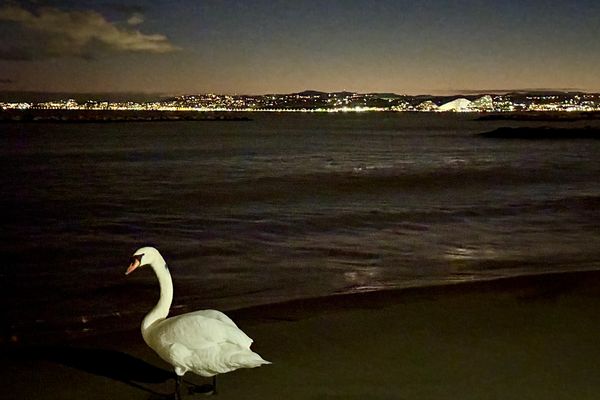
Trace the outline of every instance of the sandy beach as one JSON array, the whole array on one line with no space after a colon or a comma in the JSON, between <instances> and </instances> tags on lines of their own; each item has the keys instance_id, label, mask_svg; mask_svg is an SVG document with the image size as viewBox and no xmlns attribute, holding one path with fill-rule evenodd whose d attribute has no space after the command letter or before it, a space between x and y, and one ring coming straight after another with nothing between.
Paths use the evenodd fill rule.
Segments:
<instances>
[{"instance_id":1,"label":"sandy beach","mask_svg":"<svg viewBox=\"0 0 600 400\"><path fill-rule=\"evenodd\" d=\"M257 369L237 371L219 377L218 398L229 399L564 399L597 399L600 394L600 346L596 338L600 327L600 272L580 272L509 278L485 282L335 296L238 310L227 312L255 341L253 348L274 364ZM3 380L1 399L161 399L173 392L173 382L169 369L143 342L138 331L93 337L46 346L23 346L3 350L1 359ZM207 382L188 373L185 380L199 384ZM184 398L206 398L197 393Z\"/></svg>"}]
</instances>

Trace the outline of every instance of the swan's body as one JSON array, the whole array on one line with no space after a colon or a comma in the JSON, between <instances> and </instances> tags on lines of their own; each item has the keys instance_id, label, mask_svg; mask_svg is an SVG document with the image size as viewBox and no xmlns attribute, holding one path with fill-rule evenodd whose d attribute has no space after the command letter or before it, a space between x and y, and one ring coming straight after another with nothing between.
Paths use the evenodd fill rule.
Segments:
<instances>
[{"instance_id":1,"label":"swan's body","mask_svg":"<svg viewBox=\"0 0 600 400\"><path fill-rule=\"evenodd\" d=\"M221 312L214 310L203 310L167 318L173 297L173 288L171 276L163 258L155 248L145 247L138 250L134 255L127 274L141 266L149 265L154 271L160 283L160 298L156 306L147 314L142 323L141 329L144 340L161 358L173 366L176 374L180 377L189 371L202 376L208 377L242 368L253 368L268 363L250 349L252 341L231 319Z\"/></svg>"}]
</instances>

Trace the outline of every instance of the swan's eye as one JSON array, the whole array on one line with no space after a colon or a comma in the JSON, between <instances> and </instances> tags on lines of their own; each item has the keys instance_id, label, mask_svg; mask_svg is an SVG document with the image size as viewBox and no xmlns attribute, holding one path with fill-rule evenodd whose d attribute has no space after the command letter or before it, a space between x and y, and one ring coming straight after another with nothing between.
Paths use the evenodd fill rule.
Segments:
<instances>
[{"instance_id":1,"label":"swan's eye","mask_svg":"<svg viewBox=\"0 0 600 400\"><path fill-rule=\"evenodd\" d=\"M130 264L134 264L136 261L141 264L141 261L144 254L138 254L140 255L135 255L130 258L129 262Z\"/></svg>"}]
</instances>

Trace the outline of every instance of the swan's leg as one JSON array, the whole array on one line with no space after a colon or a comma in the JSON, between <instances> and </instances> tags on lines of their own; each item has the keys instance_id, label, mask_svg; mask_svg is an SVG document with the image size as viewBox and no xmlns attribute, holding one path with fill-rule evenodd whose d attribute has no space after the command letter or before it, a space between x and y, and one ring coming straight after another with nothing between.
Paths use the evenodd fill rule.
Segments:
<instances>
[{"instance_id":1,"label":"swan's leg","mask_svg":"<svg viewBox=\"0 0 600 400\"><path fill-rule=\"evenodd\" d=\"M213 391L212 394L215 395L217 394L217 377L215 374L212 378Z\"/></svg>"},{"instance_id":2,"label":"swan's leg","mask_svg":"<svg viewBox=\"0 0 600 400\"><path fill-rule=\"evenodd\" d=\"M175 390L175 400L181 400L181 395L180 391L181 387L181 376L177 375L176 374L175 383L176 383Z\"/></svg>"}]
</instances>

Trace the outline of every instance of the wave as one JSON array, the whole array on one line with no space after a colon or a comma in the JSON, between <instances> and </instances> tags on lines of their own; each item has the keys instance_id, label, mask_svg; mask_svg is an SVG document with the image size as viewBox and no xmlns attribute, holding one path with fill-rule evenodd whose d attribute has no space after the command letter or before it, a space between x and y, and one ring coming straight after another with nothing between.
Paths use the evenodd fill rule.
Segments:
<instances>
[{"instance_id":1,"label":"wave","mask_svg":"<svg viewBox=\"0 0 600 400\"><path fill-rule=\"evenodd\" d=\"M317 235L321 236L338 235L353 237L360 234L361 230L372 232L386 230L388 235L411 236L424 234L441 226L470 226L476 230L484 227L493 232L515 232L519 229L538 232L550 229L571 230L585 232L592 230L600 221L600 195L573 195L550 199L508 199L504 202L464 204L452 204L433 206L428 205L377 209L379 204L349 209L322 209L316 210L294 208L289 214L268 216L264 214L249 212L247 207L242 208L240 213L233 214L227 219L204 217L180 219L176 216L164 227L156 227L162 231L168 226L176 236L201 241L200 245L194 248L194 255L236 257L246 253L251 245L285 246L293 245L297 239L302 243L307 236ZM307 251L314 255L334 257L343 255L337 253L338 249L319 246L308 249L301 246L296 250ZM357 254L356 258L372 259L372 254ZM243 242L236 242L237 238L243 238ZM185 229L179 230L180 225L185 225Z\"/></svg>"},{"instance_id":2,"label":"wave","mask_svg":"<svg viewBox=\"0 0 600 400\"><path fill-rule=\"evenodd\" d=\"M191 189L186 190L174 184L169 192L174 194L172 200L176 200L207 205L239 204L245 202L266 202L303 200L318 197L339 197L353 195L363 195L421 193L424 191L437 192L452 190L481 190L501 187L550 183L560 183L564 179L554 171L545 171L507 168L503 167L481 169L466 169L450 168L416 172L408 172L391 169L368 171L363 173L349 172L322 172L306 174L283 175L219 182L203 182Z\"/></svg>"}]
</instances>

